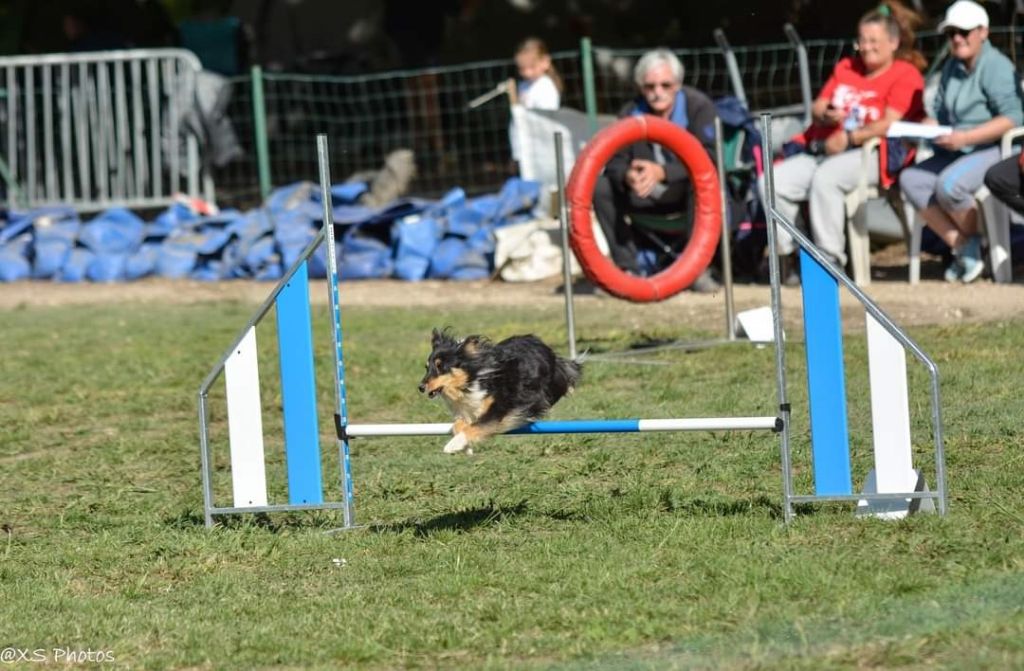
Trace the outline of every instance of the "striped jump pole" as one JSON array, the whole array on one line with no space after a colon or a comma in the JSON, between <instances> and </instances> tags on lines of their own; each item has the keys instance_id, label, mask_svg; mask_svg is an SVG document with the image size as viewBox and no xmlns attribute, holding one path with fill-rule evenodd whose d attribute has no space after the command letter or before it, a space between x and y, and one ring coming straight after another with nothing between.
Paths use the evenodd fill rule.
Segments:
<instances>
[{"instance_id":1,"label":"striped jump pole","mask_svg":"<svg viewBox=\"0 0 1024 671\"><path fill-rule=\"evenodd\" d=\"M546 421L533 422L508 432L507 435L572 434L597 433L634 433L676 431L705 431L758 430L781 431L781 420L774 416L749 417L690 418L682 419L609 419ZM451 435L452 423L410 423L406 424L349 424L345 430L347 436L354 437Z\"/></svg>"},{"instance_id":2,"label":"striped jump pole","mask_svg":"<svg viewBox=\"0 0 1024 671\"><path fill-rule=\"evenodd\" d=\"M947 502L938 369L932 358L792 223L776 210L770 114L761 114L762 148L765 158L765 194L767 203L772 305L775 328L782 437L782 457L785 519L792 519L794 503L833 501L857 502L859 513L898 519L917 509L927 509L937 503L940 514L946 514ZM790 411L785 395L784 355L782 351L780 274L776 247L777 226L788 233L799 244L814 488L814 494L796 495L793 491L789 437ZM868 351L874 467L867 475L862 493L853 493L839 296L840 285L849 290L865 309ZM929 492L923 475L913 468L906 361L908 350L929 372L936 492Z\"/></svg>"}]
</instances>

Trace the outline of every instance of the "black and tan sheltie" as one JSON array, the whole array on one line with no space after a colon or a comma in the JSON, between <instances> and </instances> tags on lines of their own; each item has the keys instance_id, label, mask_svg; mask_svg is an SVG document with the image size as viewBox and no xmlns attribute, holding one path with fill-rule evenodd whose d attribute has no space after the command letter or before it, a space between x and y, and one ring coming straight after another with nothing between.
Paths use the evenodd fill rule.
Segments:
<instances>
[{"instance_id":1,"label":"black and tan sheltie","mask_svg":"<svg viewBox=\"0 0 1024 671\"><path fill-rule=\"evenodd\" d=\"M457 339L447 329L432 331L432 350L426 362L426 371L418 390L432 398L440 396L448 403L453 415L453 437L444 448L445 453L472 452L471 446L491 436L508 431L540 418L561 398L572 391L581 379L582 358L572 361L557 356L550 347L533 335L514 336L495 344L479 334Z\"/></svg>"}]
</instances>

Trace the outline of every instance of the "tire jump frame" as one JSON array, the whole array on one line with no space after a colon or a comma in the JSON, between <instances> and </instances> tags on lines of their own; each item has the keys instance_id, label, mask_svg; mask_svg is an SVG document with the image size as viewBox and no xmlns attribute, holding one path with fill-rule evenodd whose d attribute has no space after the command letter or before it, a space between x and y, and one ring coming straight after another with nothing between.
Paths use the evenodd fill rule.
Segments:
<instances>
[{"instance_id":1,"label":"tire jump frame","mask_svg":"<svg viewBox=\"0 0 1024 671\"><path fill-rule=\"evenodd\" d=\"M354 493L349 444L352 438L451 434L451 424L354 424L348 418L327 141L325 135L316 136L324 217L324 225L201 383L198 395L201 469L205 525L212 528L215 516L245 513L265 513L307 510L342 510L344 529L355 528ZM933 493L907 484L909 476L901 460L894 466L884 454L880 460L877 421L875 433L877 488L862 494L853 494L848 470L848 443L830 445L830 452L819 452L814 441L815 495L794 495L789 451L790 409L786 394L779 277L773 226L769 226L769 243L773 254L771 268L778 412L776 416L648 419L605 419L532 422L510 434L623 433L658 431L767 431L780 435L781 445L784 520L792 520L796 502L855 501L884 515L891 508L900 517L919 502L937 500L940 514L947 510L936 365L796 229L771 206L770 215L798 241L809 257L822 266L833 282L842 282L855 293L889 339L910 350L928 366L932 375L933 421L935 425L937 491ZM327 283L332 317L331 323L335 354L334 377L335 391L334 419L340 472L340 499L325 500L322 479L309 298L308 263L321 244L326 244ZM255 328L274 307L276 311L288 494L288 503L271 502L268 496ZM208 398L210 389L223 372L226 388L228 434L233 504L220 506L215 499L212 449L210 444ZM814 390L811 386L812 434L816 435ZM774 187L769 170L767 187L773 204ZM841 455L846 452L847 470L843 473ZM770 140L765 132L766 155L770 155ZM808 332L808 342L820 337ZM907 446L905 464L909 464L909 442ZM761 119L767 130L768 114Z\"/></svg>"}]
</instances>

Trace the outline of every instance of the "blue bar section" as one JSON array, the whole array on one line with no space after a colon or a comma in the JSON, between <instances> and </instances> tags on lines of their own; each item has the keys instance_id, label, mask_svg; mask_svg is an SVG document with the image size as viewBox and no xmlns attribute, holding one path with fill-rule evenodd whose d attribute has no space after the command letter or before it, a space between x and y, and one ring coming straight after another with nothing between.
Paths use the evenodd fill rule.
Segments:
<instances>
[{"instance_id":1,"label":"blue bar section","mask_svg":"<svg viewBox=\"0 0 1024 671\"><path fill-rule=\"evenodd\" d=\"M560 434L583 433L626 433L639 431L639 419L618 419L614 420L587 420L565 421L540 421L506 432L510 434Z\"/></svg>"},{"instance_id":2,"label":"blue bar section","mask_svg":"<svg viewBox=\"0 0 1024 671\"><path fill-rule=\"evenodd\" d=\"M323 502L315 380L313 362L312 328L309 305L308 264L304 261L276 298L277 327L284 415L284 427L289 496L290 504L318 504Z\"/></svg>"},{"instance_id":3,"label":"blue bar section","mask_svg":"<svg viewBox=\"0 0 1024 671\"><path fill-rule=\"evenodd\" d=\"M838 281L802 248L800 262L807 364L808 390L815 489L817 495L852 494L852 483L850 461Z\"/></svg>"}]
</instances>

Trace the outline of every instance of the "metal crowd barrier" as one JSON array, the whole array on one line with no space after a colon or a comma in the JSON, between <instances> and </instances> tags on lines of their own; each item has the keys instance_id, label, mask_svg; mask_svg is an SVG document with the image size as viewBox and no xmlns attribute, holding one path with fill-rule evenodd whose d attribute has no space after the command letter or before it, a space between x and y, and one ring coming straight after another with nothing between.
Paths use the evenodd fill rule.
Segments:
<instances>
[{"instance_id":1,"label":"metal crowd barrier","mask_svg":"<svg viewBox=\"0 0 1024 671\"><path fill-rule=\"evenodd\" d=\"M197 76L202 67L194 53L179 49L146 49L87 53L0 57L0 176L7 185L8 199L19 207L35 207L57 203L68 204L83 212L115 206L134 208L160 207L170 203L176 193L213 198L213 183L202 172L195 110Z\"/></svg>"}]
</instances>

